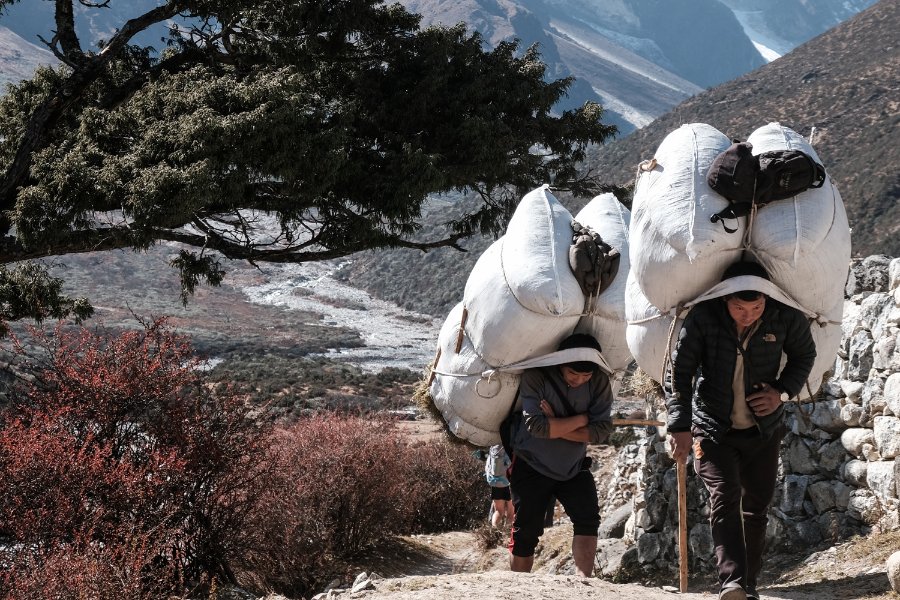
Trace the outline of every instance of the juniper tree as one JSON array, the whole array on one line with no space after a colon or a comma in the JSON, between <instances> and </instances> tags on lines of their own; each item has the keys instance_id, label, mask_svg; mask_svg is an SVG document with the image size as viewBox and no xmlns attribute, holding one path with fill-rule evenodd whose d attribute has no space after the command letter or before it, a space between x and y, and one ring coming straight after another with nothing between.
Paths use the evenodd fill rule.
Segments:
<instances>
[{"instance_id":1,"label":"juniper tree","mask_svg":"<svg viewBox=\"0 0 900 600\"><path fill-rule=\"evenodd\" d=\"M55 0L55 24L49 24L45 42L60 62L58 68L40 67L32 79L10 87L0 102L0 231L0 263L119 248L145 249L160 241L180 242L184 248L172 264L180 271L184 295L200 282L217 284L223 277L221 258L277 262L302 262L335 258L372 248L407 247L424 250L457 244L468 235L499 233L522 190L548 182L582 196L599 190L597 178L576 170L588 144L604 142L616 129L601 123L602 107L590 101L575 111L551 112L573 80L547 81L537 47L520 50L514 41L491 48L463 25L419 28L419 17L380 0L173 0L128 20L97 52L85 51L75 31L72 0ZM424 240L416 236L422 206L428 195L453 191L479 194L480 208L446 223L446 236ZM172 28L163 52L129 44L135 33L179 15L189 18L190 28ZM44 271L46 306L68 306ZM112 1L77 0L91 10L101 10ZM1 9L18 0L0 0Z\"/></svg>"}]
</instances>

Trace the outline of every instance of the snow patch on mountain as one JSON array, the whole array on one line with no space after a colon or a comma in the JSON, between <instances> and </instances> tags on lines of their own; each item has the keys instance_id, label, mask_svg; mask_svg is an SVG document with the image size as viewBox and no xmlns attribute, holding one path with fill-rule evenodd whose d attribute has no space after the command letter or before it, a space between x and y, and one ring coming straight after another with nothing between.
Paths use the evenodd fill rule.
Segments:
<instances>
[{"instance_id":1,"label":"snow patch on mountain","mask_svg":"<svg viewBox=\"0 0 900 600\"><path fill-rule=\"evenodd\" d=\"M771 62L791 51L793 47L790 43L783 40L779 40L764 32L765 28L762 19L764 15L761 11L743 11L731 9L749 39L767 62Z\"/></svg>"},{"instance_id":2,"label":"snow patch on mountain","mask_svg":"<svg viewBox=\"0 0 900 600\"><path fill-rule=\"evenodd\" d=\"M632 124L638 129L642 128L655 120L656 116L642 112L618 98L599 88L593 86L593 89L601 99L603 108L617 113L622 116L625 120Z\"/></svg>"},{"instance_id":3,"label":"snow patch on mountain","mask_svg":"<svg viewBox=\"0 0 900 600\"><path fill-rule=\"evenodd\" d=\"M614 37L607 36L600 31L608 31L580 19L578 20L596 32L600 38L607 40L610 46L605 48L589 39L586 30L581 31L565 22L552 18L550 22L551 27L574 43L602 59L617 65L651 81L688 96L701 92L701 88L673 74L641 55L625 47L614 38L626 38L630 37L610 32ZM650 40L643 40L651 44L659 50L655 43ZM635 41L639 38L629 38Z\"/></svg>"}]
</instances>

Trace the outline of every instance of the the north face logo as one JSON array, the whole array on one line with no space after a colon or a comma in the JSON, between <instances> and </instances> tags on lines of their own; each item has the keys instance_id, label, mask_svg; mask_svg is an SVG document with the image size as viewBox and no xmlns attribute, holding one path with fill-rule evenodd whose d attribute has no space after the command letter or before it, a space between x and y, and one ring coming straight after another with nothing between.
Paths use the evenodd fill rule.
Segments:
<instances>
[{"instance_id":1,"label":"the north face logo","mask_svg":"<svg viewBox=\"0 0 900 600\"><path fill-rule=\"evenodd\" d=\"M778 186L785 189L789 188L791 173L783 173L779 179Z\"/></svg>"},{"instance_id":2,"label":"the north face logo","mask_svg":"<svg viewBox=\"0 0 900 600\"><path fill-rule=\"evenodd\" d=\"M763 339L767 342L775 342L777 337L773 334L766 334Z\"/></svg>"}]
</instances>

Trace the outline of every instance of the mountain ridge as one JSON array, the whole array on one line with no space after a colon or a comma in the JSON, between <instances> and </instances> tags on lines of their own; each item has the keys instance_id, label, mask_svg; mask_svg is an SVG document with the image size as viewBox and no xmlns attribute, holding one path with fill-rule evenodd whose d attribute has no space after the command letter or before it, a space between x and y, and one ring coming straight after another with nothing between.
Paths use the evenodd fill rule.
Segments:
<instances>
[{"instance_id":1,"label":"mountain ridge","mask_svg":"<svg viewBox=\"0 0 900 600\"><path fill-rule=\"evenodd\" d=\"M665 136L683 123L701 122L710 124L732 138L745 139L754 129L776 120L809 138L815 128L813 145L842 194L853 229L853 251L856 256L880 253L900 255L900 177L891 169L900 159L900 45L893 41L900 26L900 0L883 0L778 60L759 69L690 98L665 115L628 136L592 151L587 165L603 173L609 182L623 184L633 179L636 165L651 157Z\"/></svg>"}]
</instances>

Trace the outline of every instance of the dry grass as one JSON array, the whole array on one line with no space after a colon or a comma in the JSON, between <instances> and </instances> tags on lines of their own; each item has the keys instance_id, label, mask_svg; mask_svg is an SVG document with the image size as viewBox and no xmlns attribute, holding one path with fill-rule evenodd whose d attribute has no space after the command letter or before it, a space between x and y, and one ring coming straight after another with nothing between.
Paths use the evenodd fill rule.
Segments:
<instances>
[{"instance_id":1,"label":"dry grass","mask_svg":"<svg viewBox=\"0 0 900 600\"><path fill-rule=\"evenodd\" d=\"M494 527L490 525L484 525L473 531L475 538L475 545L480 552L487 552L502 545L509 539L510 533L510 526L500 527Z\"/></svg>"},{"instance_id":2,"label":"dry grass","mask_svg":"<svg viewBox=\"0 0 900 600\"><path fill-rule=\"evenodd\" d=\"M450 429L440 410L436 406L433 398L430 393L429 381L431 377L431 365L426 365L424 372L424 378L419 381L415 386L413 395L411 399L414 404L423 412L427 414L435 422L441 425L444 436L447 442L453 444L466 446L473 450L480 448L480 447L456 436Z\"/></svg>"},{"instance_id":3,"label":"dry grass","mask_svg":"<svg viewBox=\"0 0 900 600\"><path fill-rule=\"evenodd\" d=\"M858 538L859 541L847 545L839 549L839 556L842 561L847 560L867 559L873 564L884 562L892 554L900 549L900 531L893 531L880 535L862 538Z\"/></svg>"},{"instance_id":4,"label":"dry grass","mask_svg":"<svg viewBox=\"0 0 900 600\"><path fill-rule=\"evenodd\" d=\"M662 386L658 383L646 372L639 367L631 376L623 381L623 392L629 392L633 395L639 397L654 397L660 399L664 398L664 394Z\"/></svg>"}]
</instances>

